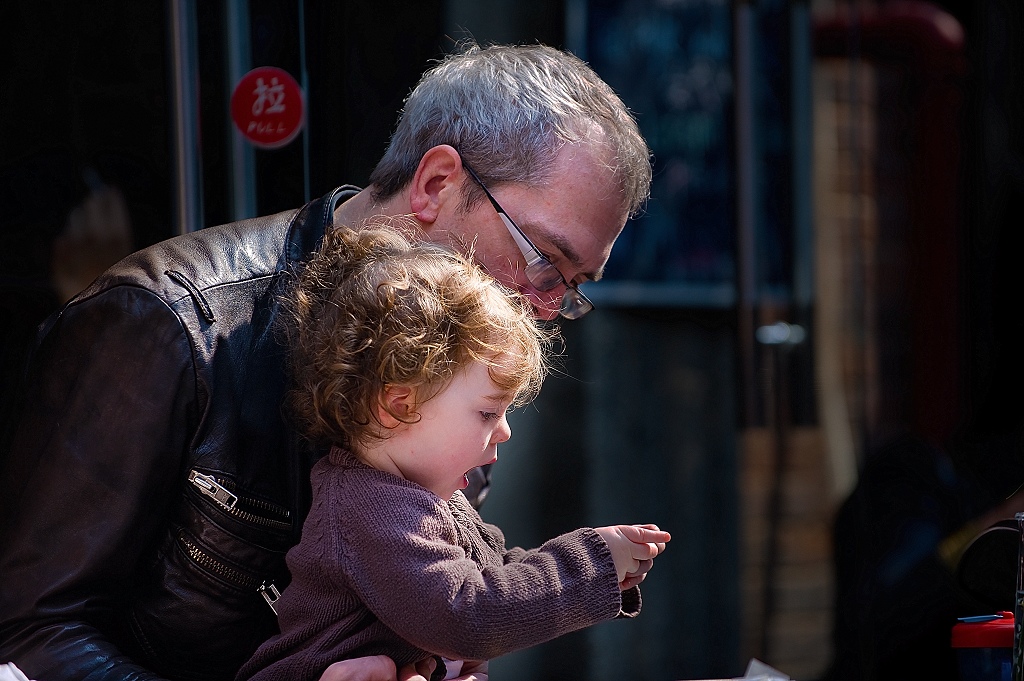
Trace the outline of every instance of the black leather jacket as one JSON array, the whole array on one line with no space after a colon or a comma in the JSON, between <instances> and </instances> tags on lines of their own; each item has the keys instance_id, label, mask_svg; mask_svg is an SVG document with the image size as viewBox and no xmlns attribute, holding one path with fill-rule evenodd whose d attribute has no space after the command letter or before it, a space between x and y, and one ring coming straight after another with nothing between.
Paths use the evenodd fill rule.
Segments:
<instances>
[{"instance_id":1,"label":"black leather jacket","mask_svg":"<svg viewBox=\"0 0 1024 681\"><path fill-rule=\"evenodd\" d=\"M274 329L282 273L306 257L332 223L334 206L356 190L344 186L298 210L207 229L152 246L120 262L44 324L25 390L25 410L4 469L0 537L0 662L14 661L31 677L46 681L69 679L233 679L236 670L277 626L266 598L288 581L283 554L296 542L309 502L309 468L316 457L285 424L280 405L286 382L283 350Z\"/></svg>"}]
</instances>

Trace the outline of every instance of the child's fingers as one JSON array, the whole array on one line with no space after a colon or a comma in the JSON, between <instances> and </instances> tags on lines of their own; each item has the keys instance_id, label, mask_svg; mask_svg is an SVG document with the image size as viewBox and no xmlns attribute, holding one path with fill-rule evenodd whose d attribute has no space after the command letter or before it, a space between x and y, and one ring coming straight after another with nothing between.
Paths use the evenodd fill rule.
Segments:
<instances>
[{"instance_id":1,"label":"child's fingers","mask_svg":"<svg viewBox=\"0 0 1024 681\"><path fill-rule=\"evenodd\" d=\"M646 573L641 573L636 575L628 574L622 582L620 582L620 589L624 591L638 585L643 582L646 577Z\"/></svg>"},{"instance_id":2,"label":"child's fingers","mask_svg":"<svg viewBox=\"0 0 1024 681\"><path fill-rule=\"evenodd\" d=\"M656 531L660 531L660 529L657 525L653 524L636 524L635 527L639 527ZM657 544L659 551L659 553L664 551L666 546L667 540L665 541L658 541L652 542ZM669 533L664 533L667 535Z\"/></svg>"},{"instance_id":3,"label":"child's fingers","mask_svg":"<svg viewBox=\"0 0 1024 681\"><path fill-rule=\"evenodd\" d=\"M627 572L624 577L620 582L620 589L625 590L641 583L645 579L647 574L653 567L653 559L638 560L636 568Z\"/></svg>"},{"instance_id":4,"label":"child's fingers","mask_svg":"<svg viewBox=\"0 0 1024 681\"><path fill-rule=\"evenodd\" d=\"M671 535L667 532L663 531L652 525L626 525L619 528L624 537L635 543L644 544L654 544L658 545L659 552L664 549L664 544L671 540Z\"/></svg>"},{"instance_id":5,"label":"child's fingers","mask_svg":"<svg viewBox=\"0 0 1024 681\"><path fill-rule=\"evenodd\" d=\"M665 532L667 539L664 541L659 541L653 542L658 546L658 550L659 554L665 550L667 542L671 537L669 533ZM642 527L654 530L660 531L660 528L656 525L643 525Z\"/></svg>"},{"instance_id":6,"label":"child's fingers","mask_svg":"<svg viewBox=\"0 0 1024 681\"><path fill-rule=\"evenodd\" d=\"M631 557L639 561L647 561L651 560L659 555L661 551L658 545L653 543L644 543L632 542L629 548Z\"/></svg>"},{"instance_id":7,"label":"child's fingers","mask_svg":"<svg viewBox=\"0 0 1024 681\"><path fill-rule=\"evenodd\" d=\"M639 560L636 569L627 573L627 577L645 574L653 568L653 560L649 559Z\"/></svg>"}]
</instances>

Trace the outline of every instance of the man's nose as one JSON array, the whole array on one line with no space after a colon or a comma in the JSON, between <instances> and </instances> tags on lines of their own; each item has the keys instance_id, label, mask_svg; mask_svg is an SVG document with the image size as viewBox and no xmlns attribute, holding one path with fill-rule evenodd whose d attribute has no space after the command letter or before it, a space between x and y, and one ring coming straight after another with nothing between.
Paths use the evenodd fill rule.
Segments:
<instances>
[{"instance_id":1,"label":"man's nose","mask_svg":"<svg viewBox=\"0 0 1024 681\"><path fill-rule=\"evenodd\" d=\"M561 293L564 293L564 288L560 286L552 291L541 292L531 287L524 291L533 308L535 317L542 320L547 321L553 320L558 316L561 304Z\"/></svg>"}]
</instances>

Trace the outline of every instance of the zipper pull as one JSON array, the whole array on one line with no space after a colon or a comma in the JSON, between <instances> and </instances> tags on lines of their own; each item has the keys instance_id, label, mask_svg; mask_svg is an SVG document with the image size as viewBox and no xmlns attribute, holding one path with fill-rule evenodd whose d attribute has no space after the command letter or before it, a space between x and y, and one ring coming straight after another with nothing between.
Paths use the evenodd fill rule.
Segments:
<instances>
[{"instance_id":1,"label":"zipper pull","mask_svg":"<svg viewBox=\"0 0 1024 681\"><path fill-rule=\"evenodd\" d=\"M189 474L189 481L204 494L212 498L221 505L228 509L233 509L238 501L238 497L230 491L221 485L211 476L205 475L193 470Z\"/></svg>"},{"instance_id":2,"label":"zipper pull","mask_svg":"<svg viewBox=\"0 0 1024 681\"><path fill-rule=\"evenodd\" d=\"M276 586L272 583L264 582L258 589L258 591L267 603L276 616L278 614L275 607L276 602L280 599L281 595Z\"/></svg>"}]
</instances>

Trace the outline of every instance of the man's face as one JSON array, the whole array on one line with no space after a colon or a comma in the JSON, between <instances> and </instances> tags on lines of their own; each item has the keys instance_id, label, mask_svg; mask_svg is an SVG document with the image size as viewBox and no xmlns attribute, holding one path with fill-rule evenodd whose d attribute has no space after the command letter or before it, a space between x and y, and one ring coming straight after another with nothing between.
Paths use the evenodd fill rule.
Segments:
<instances>
[{"instance_id":1,"label":"man's face","mask_svg":"<svg viewBox=\"0 0 1024 681\"><path fill-rule=\"evenodd\" d=\"M565 280L576 284L599 279L612 247L628 216L626 208L611 173L588 149L567 146L558 153L548 184L542 188L511 184L488 187L495 199L537 247L561 273ZM560 285L549 291L538 291L525 276L525 260L507 228L490 203L486 200L480 202L469 212L452 215L447 227L447 237L457 244L472 244L475 260L503 284L524 294L532 303L539 318L552 319L557 316L565 287Z\"/></svg>"}]
</instances>

